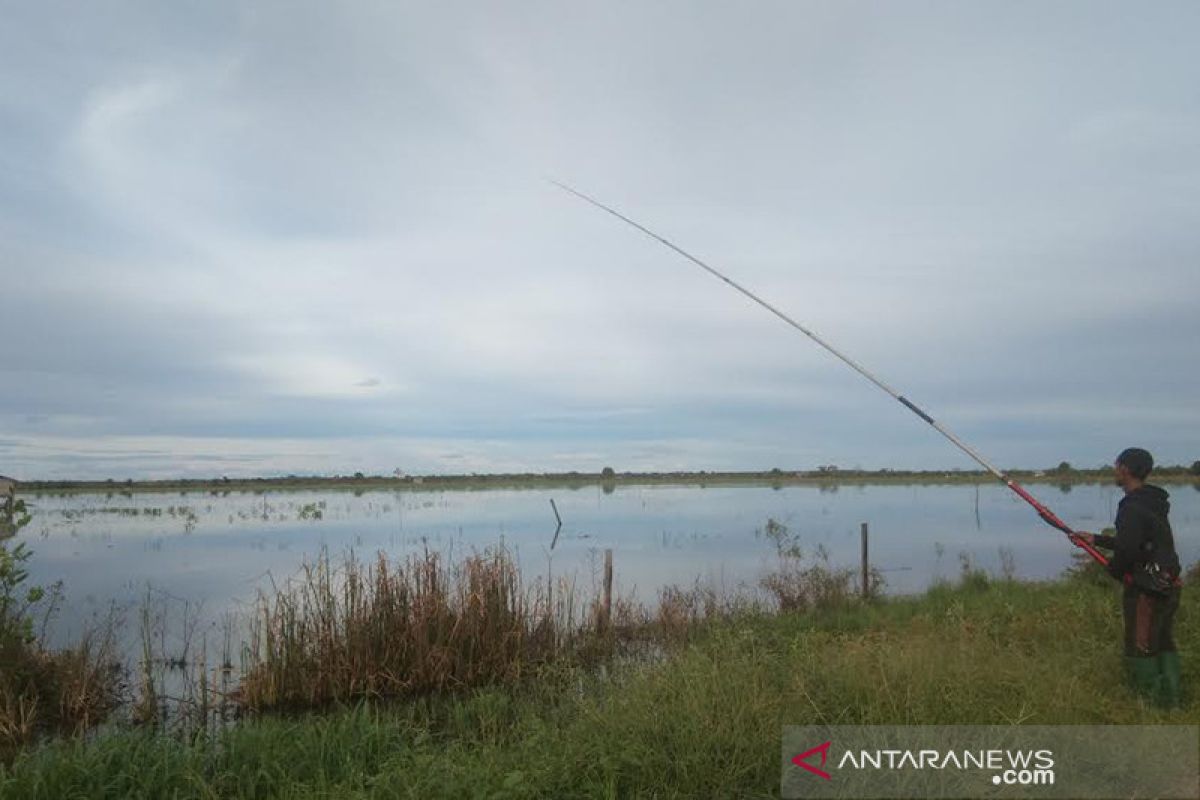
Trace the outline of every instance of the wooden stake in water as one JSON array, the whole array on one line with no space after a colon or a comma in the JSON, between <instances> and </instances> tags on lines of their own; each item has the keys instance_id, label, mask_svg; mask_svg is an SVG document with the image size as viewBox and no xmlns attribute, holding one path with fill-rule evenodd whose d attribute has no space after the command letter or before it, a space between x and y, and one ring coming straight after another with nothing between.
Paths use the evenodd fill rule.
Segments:
<instances>
[{"instance_id":1,"label":"wooden stake in water","mask_svg":"<svg viewBox=\"0 0 1200 800\"><path fill-rule=\"evenodd\" d=\"M870 592L869 573L869 553L868 542L869 534L867 521L861 524L861 592L864 600L869 599Z\"/></svg>"},{"instance_id":2,"label":"wooden stake in water","mask_svg":"<svg viewBox=\"0 0 1200 800\"><path fill-rule=\"evenodd\" d=\"M612 549L605 549L605 556L603 592L604 622L606 628L609 624L611 619L612 599L613 566L612 561Z\"/></svg>"},{"instance_id":3,"label":"wooden stake in water","mask_svg":"<svg viewBox=\"0 0 1200 800\"><path fill-rule=\"evenodd\" d=\"M557 522L556 528L550 549L553 550L558 540L562 525L562 520L557 509L554 499L549 500Z\"/></svg>"}]
</instances>

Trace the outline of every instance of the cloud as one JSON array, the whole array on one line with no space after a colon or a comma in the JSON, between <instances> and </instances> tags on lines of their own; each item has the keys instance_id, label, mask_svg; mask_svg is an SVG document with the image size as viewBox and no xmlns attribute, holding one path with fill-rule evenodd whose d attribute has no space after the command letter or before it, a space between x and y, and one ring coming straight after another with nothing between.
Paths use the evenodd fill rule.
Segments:
<instances>
[{"instance_id":1,"label":"cloud","mask_svg":"<svg viewBox=\"0 0 1200 800\"><path fill-rule=\"evenodd\" d=\"M1195 460L1195 361L1199 191L1194 6L1017 8L1006 4L893 9L770 3L746 9L673 3L647 8L521 3L501 14L478 5L216 5L168 12L136 2L117 10L23 8L0 35L0 273L20 294L0 320L0 380L0 430L23 432L12 457L29 474L181 473L229 455L229 470L391 469L398 450L407 470L571 467L756 468L835 462L893 466L965 465L956 453L821 350L668 250L545 183L546 174L576 184L719 267L895 383L1006 464L1092 463L1135 437L1172 462Z\"/></svg>"}]
</instances>

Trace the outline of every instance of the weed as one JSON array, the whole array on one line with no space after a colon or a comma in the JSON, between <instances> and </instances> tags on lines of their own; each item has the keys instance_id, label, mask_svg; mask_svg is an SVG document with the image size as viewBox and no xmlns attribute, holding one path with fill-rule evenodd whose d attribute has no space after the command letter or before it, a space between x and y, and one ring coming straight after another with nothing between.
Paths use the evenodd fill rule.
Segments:
<instances>
[{"instance_id":1,"label":"weed","mask_svg":"<svg viewBox=\"0 0 1200 800\"><path fill-rule=\"evenodd\" d=\"M0 665L0 763L44 732L69 733L87 729L102 721L118 702L120 674L116 664L112 619L84 635L77 645L53 652L44 646L46 627L60 598L60 587L26 586L28 575L25 565L31 554L23 542L11 547L0 546Z\"/></svg>"}]
</instances>

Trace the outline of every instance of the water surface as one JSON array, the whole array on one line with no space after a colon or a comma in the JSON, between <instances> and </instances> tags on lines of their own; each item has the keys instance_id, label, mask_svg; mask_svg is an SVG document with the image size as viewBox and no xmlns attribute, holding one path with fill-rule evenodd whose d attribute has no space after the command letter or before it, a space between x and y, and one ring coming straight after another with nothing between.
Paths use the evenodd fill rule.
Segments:
<instances>
[{"instance_id":1,"label":"water surface","mask_svg":"<svg viewBox=\"0 0 1200 800\"><path fill-rule=\"evenodd\" d=\"M662 585L704 582L726 589L755 584L773 560L773 543L760 533L769 518L784 523L810 555L823 548L835 566L858 566L861 522L869 522L871 562L884 572L889 593L917 592L939 577L954 577L963 558L997 574L1008 560L1020 578L1053 578L1069 565L1073 548L1002 485L953 485L739 486L733 487L641 486L433 491L333 490L256 493L163 492L26 496L35 520L17 536L35 551L29 572L36 583L62 582L65 595L56 637L67 637L85 620L114 604L133 608L150 592L185 604L211 622L254 601L258 590L287 578L326 548L336 556L350 549L370 558L379 550L397 558L424 548L459 554L503 543L515 551L528 581L553 575L573 577L585 590L595 585L604 548L613 549L616 591L651 602ZM1032 491L1071 524L1093 532L1109 525L1121 494L1115 486L1031 486ZM1192 485L1170 486L1176 535L1185 565L1200 558L1200 492ZM556 524L549 500L555 500L565 522L556 546L550 550Z\"/></svg>"}]
</instances>

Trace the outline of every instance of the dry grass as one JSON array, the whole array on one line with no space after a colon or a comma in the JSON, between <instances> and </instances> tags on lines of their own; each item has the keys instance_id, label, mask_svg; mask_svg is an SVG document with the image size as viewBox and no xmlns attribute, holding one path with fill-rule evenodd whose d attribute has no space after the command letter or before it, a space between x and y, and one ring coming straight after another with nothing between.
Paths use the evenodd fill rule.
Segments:
<instances>
[{"instance_id":1,"label":"dry grass","mask_svg":"<svg viewBox=\"0 0 1200 800\"><path fill-rule=\"evenodd\" d=\"M574 593L566 585L551 593L543 584L526 590L511 555L503 549L492 549L448 566L438 553L426 552L393 565L381 553L372 564L364 564L351 555L335 570L327 552L286 585L260 596L238 698L249 709L307 708L364 698L409 696L485 685L515 683L548 663L584 653L586 644L604 638L606 625L595 612L576 619Z\"/></svg>"},{"instance_id":2,"label":"dry grass","mask_svg":"<svg viewBox=\"0 0 1200 800\"><path fill-rule=\"evenodd\" d=\"M121 674L111 629L105 628L84 636L80 643L68 649L48 650L38 642L25 642L12 638L0 650L0 739L0 761L4 761L18 750L45 734L74 734L90 728L104 720L119 703Z\"/></svg>"},{"instance_id":3,"label":"dry grass","mask_svg":"<svg viewBox=\"0 0 1200 800\"><path fill-rule=\"evenodd\" d=\"M826 561L804 563L798 551L781 544L778 568L761 581L767 593L744 588L730 594L705 585L663 588L652 610L629 598L614 598L609 610L596 597L581 601L571 584L525 586L511 554L497 547L448 564L441 554L427 551L393 564L381 553L369 564L350 554L335 566L327 552L287 583L260 595L243 658L243 676L235 699L251 711L308 709L363 699L409 697L483 686L516 684L552 665L594 664L620 654L638 657L692 640L710 622L766 612L822 610L861 603L851 570L832 570ZM772 532L784 542L788 531L778 525Z\"/></svg>"},{"instance_id":4,"label":"dry grass","mask_svg":"<svg viewBox=\"0 0 1200 800\"><path fill-rule=\"evenodd\" d=\"M72 733L87 729L104 719L119 701L120 671L115 651L114 622L111 618L86 633L75 646L53 651L45 646L46 627L60 600L59 587L29 586L25 565L32 554L22 542L9 546L0 545L0 764L41 735L52 733Z\"/></svg>"}]
</instances>

